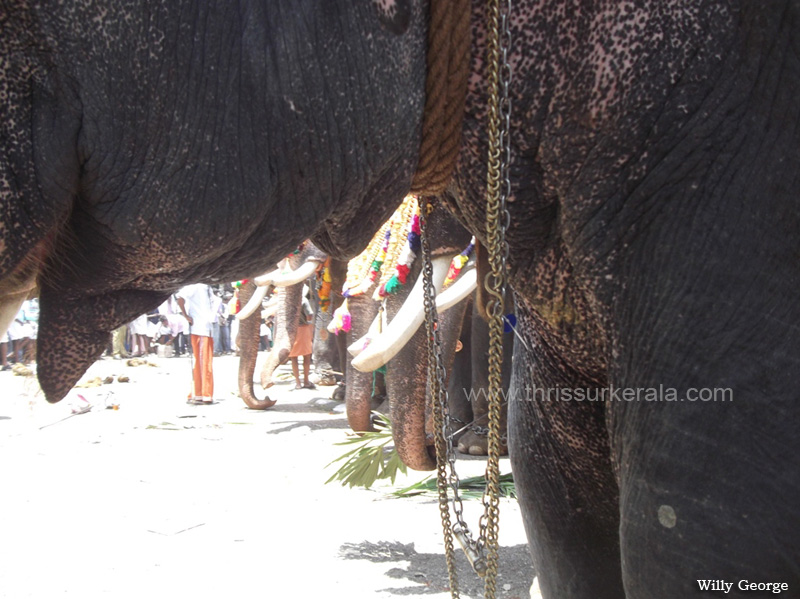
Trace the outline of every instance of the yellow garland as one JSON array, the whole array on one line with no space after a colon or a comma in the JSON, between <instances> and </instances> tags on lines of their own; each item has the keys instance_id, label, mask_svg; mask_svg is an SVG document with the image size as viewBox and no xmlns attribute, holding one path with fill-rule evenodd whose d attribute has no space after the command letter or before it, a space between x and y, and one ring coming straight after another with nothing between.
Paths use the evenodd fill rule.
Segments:
<instances>
[{"instance_id":1,"label":"yellow garland","mask_svg":"<svg viewBox=\"0 0 800 599\"><path fill-rule=\"evenodd\" d=\"M409 222L416 210L417 200L415 196L407 196L389 220L385 222L372 238L366 249L360 254L348 262L348 266L346 280L343 286L343 292L349 290L351 296L364 294L373 284L377 283L376 289L393 274L396 262L406 241L406 236ZM381 268L381 276L379 281L371 281L369 277L371 265L379 255L385 242L386 233L391 227L391 233L385 259Z\"/></svg>"},{"instance_id":2,"label":"yellow garland","mask_svg":"<svg viewBox=\"0 0 800 599\"><path fill-rule=\"evenodd\" d=\"M377 294L381 287L394 275L398 260L408 240L408 231L412 220L418 208L417 197L409 195L405 198L403 203L396 212L392 228L392 236L386 258L383 265L380 279L374 293L373 298L376 302L383 299Z\"/></svg>"},{"instance_id":3,"label":"yellow garland","mask_svg":"<svg viewBox=\"0 0 800 599\"><path fill-rule=\"evenodd\" d=\"M348 262L347 276L343 287L343 291L354 289L360 285L366 280L368 281L369 270L373 262L380 252L385 239L385 234L391 223L391 219L385 222L372 238L367 247L357 256Z\"/></svg>"}]
</instances>

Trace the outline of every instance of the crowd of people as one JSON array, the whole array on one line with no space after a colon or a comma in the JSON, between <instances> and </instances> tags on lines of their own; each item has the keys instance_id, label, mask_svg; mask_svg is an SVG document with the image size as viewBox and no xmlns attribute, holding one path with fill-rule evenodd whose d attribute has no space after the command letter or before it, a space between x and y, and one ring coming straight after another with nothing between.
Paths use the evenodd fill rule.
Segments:
<instances>
[{"instance_id":1,"label":"crowd of people","mask_svg":"<svg viewBox=\"0 0 800 599\"><path fill-rule=\"evenodd\" d=\"M191 356L193 352L191 341L191 325L181 310L179 303L184 288L169 298L155 310L139 316L131 322L121 326L112 332L105 355L120 359L143 357L154 354L160 357L172 357ZM213 286L203 285L208 291L208 297L210 352L216 356L228 355L236 353L235 341L239 322L234 318L238 308L237 290L230 284ZM0 342L0 367L3 371L10 370L13 364L27 365L35 361L35 350L38 331L39 307L37 297L25 301ZM269 317L261 323L259 350L267 351L272 347L273 331L273 318Z\"/></svg>"},{"instance_id":2,"label":"crowd of people","mask_svg":"<svg viewBox=\"0 0 800 599\"><path fill-rule=\"evenodd\" d=\"M196 404L213 403L213 357L237 353L235 342L238 330L238 321L235 316L239 309L238 291L232 284L220 285L193 284L184 287L170 297L157 308L116 329L111 333L105 355L117 359L144 357L154 354L162 358L191 356L193 360L192 386L187 401ZM0 344L1 370L10 370L13 363L26 365L34 361L39 317L38 299L34 298L25 301ZM304 286L303 302L297 336L289 355L297 389L314 389L314 385L309 379L311 362L314 313L308 298L308 287ZM274 316L262 317L259 350L268 351L272 348L274 336ZM299 362L302 357L302 375Z\"/></svg>"},{"instance_id":3,"label":"crowd of people","mask_svg":"<svg viewBox=\"0 0 800 599\"><path fill-rule=\"evenodd\" d=\"M0 342L0 367L3 371L10 370L13 363L26 365L35 360L35 348L38 331L38 324L39 310L38 299L34 298L25 301L9 327L7 332Z\"/></svg>"}]
</instances>

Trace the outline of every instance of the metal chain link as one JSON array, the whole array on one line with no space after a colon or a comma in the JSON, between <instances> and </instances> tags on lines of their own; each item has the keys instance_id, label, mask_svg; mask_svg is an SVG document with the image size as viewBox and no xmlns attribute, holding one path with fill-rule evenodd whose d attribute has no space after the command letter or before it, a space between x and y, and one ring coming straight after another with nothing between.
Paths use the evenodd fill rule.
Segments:
<instances>
[{"instance_id":1,"label":"metal chain link","mask_svg":"<svg viewBox=\"0 0 800 599\"><path fill-rule=\"evenodd\" d=\"M486 309L489 317L488 429L488 456L486 474L487 485L483 497L485 511L480 523L480 536L478 543L486 552L485 598L495 598L498 560L499 499L500 407L502 403L503 319L508 251L506 232L511 219L505 205L510 191L510 102L509 91L511 72L508 56L510 48L510 33L509 28L510 0L490 0L488 50L489 80L488 123L489 135L489 151L487 181L486 233L488 257L491 272L486 275L485 285L489 298Z\"/></svg>"},{"instance_id":2,"label":"metal chain link","mask_svg":"<svg viewBox=\"0 0 800 599\"><path fill-rule=\"evenodd\" d=\"M488 425L485 430L488 440L487 483L483 498L484 512L479 521L480 531L478 541L473 540L463 516L463 507L459 492L459 481L456 471L449 412L447 408L446 375L443 363L435 300L429 239L426 230L426 220L432 207L431 198L421 198L420 217L424 304L428 345L428 379L433 408L434 432L437 461L437 483L451 596L459 598L452 538L458 541L476 572L485 579L484 598L496 599L498 541L500 444L506 444L506 436L500 434L500 413L502 402L502 343L506 269L509 251L505 236L510 223L506 202L511 190L510 177L510 94L511 70L508 58L511 40L509 28L510 0L489 0L488 77L489 83L488 122L489 136L489 152L487 182L486 234L490 268L484 283L490 298L487 304L489 327ZM453 509L457 523L451 527L448 494L448 486L453 490Z\"/></svg>"},{"instance_id":3,"label":"metal chain link","mask_svg":"<svg viewBox=\"0 0 800 599\"><path fill-rule=\"evenodd\" d=\"M420 219L423 286L423 301L425 316L428 351L428 383L433 411L434 434L437 468L437 484L439 508L443 529L445 552L451 595L454 599L459 597L453 542L453 531L451 525L448 492L447 456L448 452L446 413L443 409L442 395L444 391L444 370L435 301L435 290L433 285L432 266L429 239L427 232L427 216L432 205L429 198L420 198Z\"/></svg>"},{"instance_id":4,"label":"metal chain link","mask_svg":"<svg viewBox=\"0 0 800 599\"><path fill-rule=\"evenodd\" d=\"M437 457L437 483L446 493L440 497L440 506L447 506L446 494L448 485L453 494L452 507L456 522L452 527L451 531L468 558L474 570L483 577L485 571L485 562L465 520L463 514L463 504L460 494L460 482L456 467L456 456L453 445L452 419L449 412L446 385L446 374L442 359L441 339L438 329L438 316L435 304L435 290L432 279L432 270L429 240L426 228L427 216L433 208L430 198L422 198L420 211L421 251L423 258L423 284L424 306L428 327L429 348L433 348L434 356L429 352L428 378L432 401ZM448 512L447 520L448 526L450 521Z\"/></svg>"}]
</instances>

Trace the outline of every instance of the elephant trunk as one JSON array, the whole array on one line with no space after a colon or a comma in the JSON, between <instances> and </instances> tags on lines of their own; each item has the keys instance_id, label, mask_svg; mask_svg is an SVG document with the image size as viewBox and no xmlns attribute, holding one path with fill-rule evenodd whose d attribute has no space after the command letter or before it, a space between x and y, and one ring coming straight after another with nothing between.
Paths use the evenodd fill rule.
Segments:
<instances>
[{"instance_id":1,"label":"elephant trunk","mask_svg":"<svg viewBox=\"0 0 800 599\"><path fill-rule=\"evenodd\" d=\"M288 287L281 287L277 288L278 306L275 321L275 327L274 344L267 356L261 372L261 383L264 388L268 388L273 385L272 378L274 371L288 360L290 352L296 338L302 303L303 284L299 283Z\"/></svg>"},{"instance_id":2,"label":"elephant trunk","mask_svg":"<svg viewBox=\"0 0 800 599\"><path fill-rule=\"evenodd\" d=\"M387 364L387 388L391 403L391 413L394 440L399 456L407 466L415 470L433 470L436 465L433 433L432 408L428 399L430 395L427 388L427 358L428 350L424 327L414 335L402 352ZM451 371L457 343L468 302L462 301L438 316L443 365L447 374Z\"/></svg>"},{"instance_id":3,"label":"elephant trunk","mask_svg":"<svg viewBox=\"0 0 800 599\"><path fill-rule=\"evenodd\" d=\"M345 373L346 385L345 398L347 421L354 432L364 432L373 430L371 417L373 409L377 407L373 400L374 388L377 378L372 372L361 372L353 368L352 360L346 360ZM349 339L363 336L366 332L368 326L380 306L370 298L368 292L362 295L352 297L348 300L349 310L352 315L352 327L345 340L341 338L345 333L340 332L338 337L345 347Z\"/></svg>"},{"instance_id":4,"label":"elephant trunk","mask_svg":"<svg viewBox=\"0 0 800 599\"><path fill-rule=\"evenodd\" d=\"M261 316L258 310L240 321L237 345L240 351L238 378L239 392L246 405L252 409L263 410L273 406L277 402L266 397L262 400L255 396L253 380L257 358L259 342L259 333ZM239 292L240 301L245 304L255 294L256 286L252 283L247 283Z\"/></svg>"},{"instance_id":5,"label":"elephant trunk","mask_svg":"<svg viewBox=\"0 0 800 599\"><path fill-rule=\"evenodd\" d=\"M424 358L427 346L422 330L415 335L404 348L420 358L399 364L394 360L387 364L387 392L390 398L390 410L395 448L404 464L413 470L430 471L436 468L435 451L431 431L429 411L426 404L427 388L427 362Z\"/></svg>"},{"instance_id":6,"label":"elephant trunk","mask_svg":"<svg viewBox=\"0 0 800 599\"><path fill-rule=\"evenodd\" d=\"M250 294L250 299L246 302L242 301L243 307L237 315L237 319L241 321L256 313L260 314L262 307L262 302L264 298L269 290L269 286L261 286L256 288L254 293ZM242 300L242 295L240 292L240 300Z\"/></svg>"}]
</instances>

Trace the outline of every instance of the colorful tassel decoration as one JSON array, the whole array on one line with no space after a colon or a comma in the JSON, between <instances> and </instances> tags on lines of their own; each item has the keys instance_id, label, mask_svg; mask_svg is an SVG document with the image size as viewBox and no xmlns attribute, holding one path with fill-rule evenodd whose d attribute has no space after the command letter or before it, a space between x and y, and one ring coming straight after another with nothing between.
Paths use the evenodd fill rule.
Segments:
<instances>
[{"instance_id":1,"label":"colorful tassel decoration","mask_svg":"<svg viewBox=\"0 0 800 599\"><path fill-rule=\"evenodd\" d=\"M468 261L475 247L475 237L472 238L469 244L459 255L455 256L451 262L448 272L442 287L444 289L455 281Z\"/></svg>"},{"instance_id":2,"label":"colorful tassel decoration","mask_svg":"<svg viewBox=\"0 0 800 599\"><path fill-rule=\"evenodd\" d=\"M516 317L514 313L508 313L504 318L504 333L508 333L513 332L513 330L516 326L517 321Z\"/></svg>"},{"instance_id":3,"label":"colorful tassel decoration","mask_svg":"<svg viewBox=\"0 0 800 599\"><path fill-rule=\"evenodd\" d=\"M409 224L409 231L407 235L407 241L397 260L397 265L394 273L390 279L378 289L373 299L383 298L398 291L405 284L412 264L419 252L421 242L420 237L421 232L419 222L418 206L414 205L415 212Z\"/></svg>"},{"instance_id":4,"label":"colorful tassel decoration","mask_svg":"<svg viewBox=\"0 0 800 599\"><path fill-rule=\"evenodd\" d=\"M351 327L351 317L347 304L348 300L346 298L342 304L334 313L331 321L327 328L331 332L337 335L341 332L349 332Z\"/></svg>"},{"instance_id":5,"label":"colorful tassel decoration","mask_svg":"<svg viewBox=\"0 0 800 599\"><path fill-rule=\"evenodd\" d=\"M332 281L329 270L330 258L328 258L324 264L322 271L318 292L320 310L323 312L328 312L330 308L330 300Z\"/></svg>"}]
</instances>

